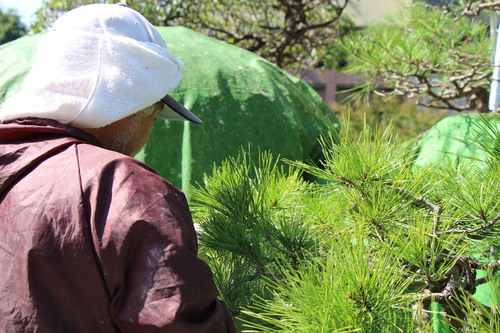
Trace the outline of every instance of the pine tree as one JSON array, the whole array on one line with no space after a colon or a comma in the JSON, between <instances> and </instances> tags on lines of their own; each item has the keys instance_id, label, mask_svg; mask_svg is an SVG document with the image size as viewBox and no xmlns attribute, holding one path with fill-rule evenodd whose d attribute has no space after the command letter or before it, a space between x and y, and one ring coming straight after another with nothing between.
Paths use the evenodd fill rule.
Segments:
<instances>
[{"instance_id":1,"label":"pine tree","mask_svg":"<svg viewBox=\"0 0 500 333\"><path fill-rule=\"evenodd\" d=\"M200 241L215 273L222 297L229 305L241 328L248 332L429 332L443 323L453 331L496 332L500 327L497 299L491 304L481 304L474 296L478 287L491 287L493 298L498 284L495 280L499 266L498 255L500 221L500 157L496 148L500 139L500 133L483 120L482 126L490 139L475 142L490 153L486 168L476 168L473 161L459 165L414 167L414 154L409 146L392 135L392 125L383 131L368 127L356 136L347 127L340 140L335 133L322 141L324 164L318 166L289 161L290 169L277 167L279 158L263 152L260 162L250 161L245 151L216 168L195 191L195 219L199 222ZM322 181L310 183L301 179L303 171L312 174Z\"/></svg>"}]
</instances>

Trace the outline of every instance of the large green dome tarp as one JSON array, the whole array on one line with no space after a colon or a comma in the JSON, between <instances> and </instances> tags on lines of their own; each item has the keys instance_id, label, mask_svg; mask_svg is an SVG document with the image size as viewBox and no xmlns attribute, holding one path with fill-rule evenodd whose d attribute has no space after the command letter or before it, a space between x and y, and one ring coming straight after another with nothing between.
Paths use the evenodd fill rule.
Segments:
<instances>
[{"instance_id":1,"label":"large green dome tarp","mask_svg":"<svg viewBox=\"0 0 500 333\"><path fill-rule=\"evenodd\" d=\"M320 97L310 86L253 53L182 27L158 27L169 49L184 62L186 69L184 79L171 95L197 114L204 122L203 126L187 122L163 121L157 120L150 139L137 158L152 166L158 173L185 191L192 185L202 180L204 173L210 173L213 165L228 157L236 155L241 148L246 149L255 157L259 150L268 150L281 157L294 160L317 159L320 151L317 141L320 133L339 126L339 122ZM18 90L21 82L29 70L40 34L29 37L24 37L0 47L0 102Z\"/></svg>"},{"instance_id":2,"label":"large green dome tarp","mask_svg":"<svg viewBox=\"0 0 500 333\"><path fill-rule=\"evenodd\" d=\"M462 162L470 162L472 157L479 166L484 165L480 160L487 160L488 154L474 145L466 142L468 141L480 139L482 134L481 129L478 125L481 116L488 120L490 124L494 126L500 130L500 115L496 114L481 115L477 114L466 114L448 117L441 120L428 131L421 139L419 143L419 153L414 165L421 166L433 163L440 165L450 162L456 165Z\"/></svg>"}]
</instances>

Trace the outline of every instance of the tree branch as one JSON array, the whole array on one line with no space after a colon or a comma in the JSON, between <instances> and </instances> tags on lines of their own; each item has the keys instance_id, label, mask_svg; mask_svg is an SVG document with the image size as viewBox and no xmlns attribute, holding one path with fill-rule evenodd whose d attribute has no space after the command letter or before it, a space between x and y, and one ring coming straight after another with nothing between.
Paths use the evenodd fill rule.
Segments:
<instances>
[{"instance_id":1,"label":"tree branch","mask_svg":"<svg viewBox=\"0 0 500 333\"><path fill-rule=\"evenodd\" d=\"M460 234L471 233L486 229L492 226L499 220L500 220L500 214L496 216L490 221L483 225L473 228L461 230L457 229L451 229L439 232L436 234Z\"/></svg>"},{"instance_id":2,"label":"tree branch","mask_svg":"<svg viewBox=\"0 0 500 333\"><path fill-rule=\"evenodd\" d=\"M435 235L438 233L438 226L440 218L443 208L440 206L434 204L423 197L416 197L405 191L401 188L395 188L396 193L400 194L406 199L413 202L418 206L426 207L431 210L434 215L433 222L433 227L432 234Z\"/></svg>"},{"instance_id":3,"label":"tree branch","mask_svg":"<svg viewBox=\"0 0 500 333\"><path fill-rule=\"evenodd\" d=\"M435 0L439 5L425 4L415 4L412 6L420 6L425 8L434 9L438 9L442 11L445 15L449 14L453 16L454 20L457 21L462 18L468 16L478 16L482 11L487 10L495 11L500 9L500 1L488 2L482 2L475 6L472 4L479 1L473 0L469 1L466 5L461 8L457 7L453 8L447 1L441 0Z\"/></svg>"},{"instance_id":4,"label":"tree branch","mask_svg":"<svg viewBox=\"0 0 500 333\"><path fill-rule=\"evenodd\" d=\"M433 212L441 212L443 208L439 206L434 204L423 197L416 197L410 194L401 188L397 187L399 188L395 188L395 191L406 199L413 202L419 206L427 207L428 208Z\"/></svg>"},{"instance_id":5,"label":"tree branch","mask_svg":"<svg viewBox=\"0 0 500 333\"><path fill-rule=\"evenodd\" d=\"M426 290L424 293L413 295L406 295L402 297L404 298L421 299L435 299L439 301L442 300L450 299L452 295L456 288L454 275L452 274L449 279L443 291L439 292L431 292L430 290Z\"/></svg>"}]
</instances>

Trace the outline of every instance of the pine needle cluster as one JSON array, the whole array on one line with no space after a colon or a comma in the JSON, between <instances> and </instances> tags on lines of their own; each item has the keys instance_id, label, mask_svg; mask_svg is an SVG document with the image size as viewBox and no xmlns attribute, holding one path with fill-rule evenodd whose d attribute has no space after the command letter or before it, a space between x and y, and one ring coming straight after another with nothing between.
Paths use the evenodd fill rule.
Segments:
<instances>
[{"instance_id":1,"label":"pine needle cluster","mask_svg":"<svg viewBox=\"0 0 500 333\"><path fill-rule=\"evenodd\" d=\"M445 326L447 331L496 332L500 329L498 307L498 233L500 229L500 164L498 150L500 135L483 119L482 139L475 141L479 148L490 153L486 168L474 167L474 161L457 165L415 167L412 148L392 135L391 125L381 131L367 126L356 136L347 127L340 140L336 133L322 139L324 161L320 166L302 162L285 161L288 167L283 167L279 158L267 152L261 153L259 161L252 161L245 151L217 166L193 192L194 215L199 224L199 236L207 260L214 270L221 296L228 305L243 332L430 332ZM479 288L488 289L492 299L486 301L476 298ZM303 173L315 176L318 181L310 182L304 180Z\"/></svg>"}]
</instances>

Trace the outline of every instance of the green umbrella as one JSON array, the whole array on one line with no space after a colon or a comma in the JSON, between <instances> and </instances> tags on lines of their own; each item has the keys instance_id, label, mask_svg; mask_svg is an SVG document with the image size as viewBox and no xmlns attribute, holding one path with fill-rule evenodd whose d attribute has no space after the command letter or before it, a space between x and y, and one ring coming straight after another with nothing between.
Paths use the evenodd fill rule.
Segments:
<instances>
[{"instance_id":1,"label":"green umbrella","mask_svg":"<svg viewBox=\"0 0 500 333\"><path fill-rule=\"evenodd\" d=\"M321 133L339 126L337 119L324 103L319 95L307 84L254 54L247 51L182 27L159 27L158 29L166 41L169 49L183 61L186 67L185 77L172 95L196 114L205 122L202 126L187 122L157 121L149 141L137 157L154 168L158 173L185 191L196 182L200 182L204 174L210 172L212 167L229 156L236 155L241 148L249 150L254 157L260 150L268 150L281 157L294 160L317 159L320 151L317 140ZM2 73L0 81L0 102L18 89L21 80L29 69L32 56L40 36L36 35L31 37L25 37L0 47L0 62Z\"/></svg>"}]
</instances>

